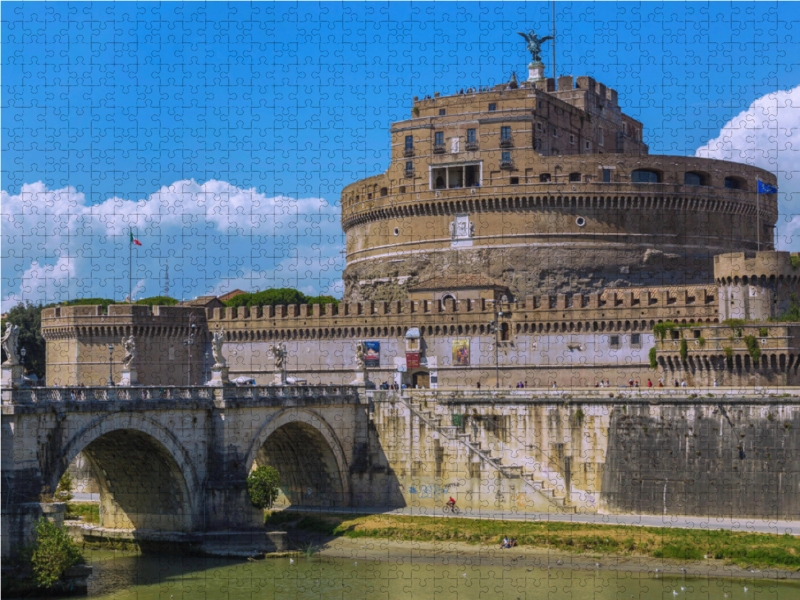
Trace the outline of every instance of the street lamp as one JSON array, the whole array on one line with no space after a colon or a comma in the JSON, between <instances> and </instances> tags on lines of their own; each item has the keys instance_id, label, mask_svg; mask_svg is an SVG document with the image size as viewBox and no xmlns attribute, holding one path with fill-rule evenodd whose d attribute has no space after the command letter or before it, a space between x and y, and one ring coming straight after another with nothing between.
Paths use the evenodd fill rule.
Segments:
<instances>
[{"instance_id":1,"label":"street lamp","mask_svg":"<svg viewBox=\"0 0 800 600\"><path fill-rule=\"evenodd\" d=\"M112 360L114 347L112 343L108 345L109 357L109 377L107 385L110 387L114 386L113 378L112 373L112 367L113 363Z\"/></svg>"},{"instance_id":2,"label":"street lamp","mask_svg":"<svg viewBox=\"0 0 800 600\"><path fill-rule=\"evenodd\" d=\"M190 336L183 342L188 351L187 356L187 385L190 386L191 384L191 349L194 343L196 324L192 322ZM190 318L191 321L195 320L194 314Z\"/></svg>"},{"instance_id":3,"label":"street lamp","mask_svg":"<svg viewBox=\"0 0 800 600\"><path fill-rule=\"evenodd\" d=\"M207 377L206 372L208 367L208 363L209 355L207 351L204 353L203 368L203 374L202 376L205 381Z\"/></svg>"}]
</instances>

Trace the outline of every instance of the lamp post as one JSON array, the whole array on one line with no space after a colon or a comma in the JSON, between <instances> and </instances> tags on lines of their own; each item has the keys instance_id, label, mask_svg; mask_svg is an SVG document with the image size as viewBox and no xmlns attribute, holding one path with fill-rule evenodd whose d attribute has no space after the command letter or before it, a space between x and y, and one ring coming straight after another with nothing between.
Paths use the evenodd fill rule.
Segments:
<instances>
[{"instance_id":1,"label":"lamp post","mask_svg":"<svg viewBox=\"0 0 800 600\"><path fill-rule=\"evenodd\" d=\"M183 342L185 347L187 347L187 385L190 386L191 384L191 350L194 343L196 325L194 322L195 318L193 314L190 318L191 324L190 336Z\"/></svg>"},{"instance_id":2,"label":"lamp post","mask_svg":"<svg viewBox=\"0 0 800 600\"><path fill-rule=\"evenodd\" d=\"M112 343L108 345L109 357L109 376L107 384L110 387L114 386L113 378L112 373L112 367L113 363L112 360L114 347Z\"/></svg>"},{"instance_id":3,"label":"lamp post","mask_svg":"<svg viewBox=\"0 0 800 600\"><path fill-rule=\"evenodd\" d=\"M206 370L207 372L209 361L208 363L209 355L207 351L204 353L203 368L203 379L207 381L209 379L211 379L206 377Z\"/></svg>"}]
</instances>

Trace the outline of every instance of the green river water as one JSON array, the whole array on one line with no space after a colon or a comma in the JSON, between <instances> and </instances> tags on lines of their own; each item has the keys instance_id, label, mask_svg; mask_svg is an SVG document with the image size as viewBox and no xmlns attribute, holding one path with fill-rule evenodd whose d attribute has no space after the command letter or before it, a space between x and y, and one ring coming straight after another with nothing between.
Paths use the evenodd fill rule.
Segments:
<instances>
[{"instance_id":1,"label":"green river water","mask_svg":"<svg viewBox=\"0 0 800 600\"><path fill-rule=\"evenodd\" d=\"M693 598L705 600L800 599L800 583L782 581L668 577L641 573L622 573L599 570L544 569L522 566L476 566L460 564L436 564L432 561L407 562L369 561L325 557L268 559L254 562L216 558L204 558L173 555L135 555L109 551L92 551L86 555L94 569L89 592L94 599L135 600L342 599L438 599L603 600L619 599L654 600Z\"/></svg>"}]
</instances>

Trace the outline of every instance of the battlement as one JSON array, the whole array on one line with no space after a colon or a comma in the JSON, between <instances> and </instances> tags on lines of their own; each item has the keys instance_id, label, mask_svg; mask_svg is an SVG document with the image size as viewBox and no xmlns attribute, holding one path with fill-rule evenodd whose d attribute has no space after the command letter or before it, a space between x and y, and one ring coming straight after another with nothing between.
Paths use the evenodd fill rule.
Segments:
<instances>
[{"instance_id":1,"label":"battlement","mask_svg":"<svg viewBox=\"0 0 800 600\"><path fill-rule=\"evenodd\" d=\"M714 274L715 280L719 285L744 284L761 282L765 283L771 280L781 279L791 282L797 282L800 275L800 254L796 253L773 251L762 251L758 252L737 252L718 255L714 257Z\"/></svg>"},{"instance_id":2,"label":"battlement","mask_svg":"<svg viewBox=\"0 0 800 600\"><path fill-rule=\"evenodd\" d=\"M464 300L456 301L451 298L444 300L419 300L367 302L318 305L288 305L208 309L206 316L209 322L266 321L290 321L304 319L376 318L400 315L407 316L421 316L443 314L465 314L476 313L491 315L500 312L511 314L522 312L534 312L547 319L546 314L567 311L583 311L582 317L592 318L592 311L601 311L598 317L605 317L602 311L610 309L647 309L673 307L688 307L713 308L717 300L716 286L689 286L680 288L645 288L613 289L594 294L566 294L529 296L519 301L502 303L487 299Z\"/></svg>"}]
</instances>

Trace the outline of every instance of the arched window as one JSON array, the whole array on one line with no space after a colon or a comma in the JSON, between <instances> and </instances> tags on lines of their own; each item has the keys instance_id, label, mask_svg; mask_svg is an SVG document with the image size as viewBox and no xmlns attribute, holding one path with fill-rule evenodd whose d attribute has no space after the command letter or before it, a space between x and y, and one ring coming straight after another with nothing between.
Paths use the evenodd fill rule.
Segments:
<instances>
[{"instance_id":1,"label":"arched window","mask_svg":"<svg viewBox=\"0 0 800 600\"><path fill-rule=\"evenodd\" d=\"M508 341L509 339L510 328L508 323L502 323L500 329L501 341Z\"/></svg>"},{"instance_id":2,"label":"arched window","mask_svg":"<svg viewBox=\"0 0 800 600\"><path fill-rule=\"evenodd\" d=\"M569 182L581 182L581 174L576 172L574 172L569 174Z\"/></svg>"},{"instance_id":3,"label":"arched window","mask_svg":"<svg viewBox=\"0 0 800 600\"><path fill-rule=\"evenodd\" d=\"M703 186L707 185L707 178L705 174L697 172L686 172L684 175L684 185Z\"/></svg>"},{"instance_id":4,"label":"arched window","mask_svg":"<svg viewBox=\"0 0 800 600\"><path fill-rule=\"evenodd\" d=\"M659 173L655 171L640 169L636 169L631 174L631 183L660 183L660 178Z\"/></svg>"}]
</instances>

